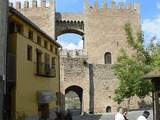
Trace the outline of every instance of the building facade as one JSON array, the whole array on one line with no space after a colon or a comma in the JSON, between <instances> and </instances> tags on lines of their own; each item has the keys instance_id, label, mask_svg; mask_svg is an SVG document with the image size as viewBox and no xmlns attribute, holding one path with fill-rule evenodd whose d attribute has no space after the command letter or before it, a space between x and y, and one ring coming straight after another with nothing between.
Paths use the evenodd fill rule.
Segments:
<instances>
[{"instance_id":1,"label":"building facade","mask_svg":"<svg viewBox=\"0 0 160 120\"><path fill-rule=\"evenodd\" d=\"M1 20L0 25L0 120L3 120L4 106L5 105L3 105L5 101L4 98L5 91L6 85L6 57L7 41L7 12L8 2L7 0L5 1L1 0L0 3L0 22Z\"/></svg>"},{"instance_id":2,"label":"building facade","mask_svg":"<svg viewBox=\"0 0 160 120\"><path fill-rule=\"evenodd\" d=\"M14 8L9 8L9 38L8 42L7 63L7 72L8 76L7 81L7 92L8 114L9 120L17 118L26 115L26 117L37 119L40 118L47 118L55 114L52 114L60 107L59 103L60 99L59 97L60 87L60 83L59 78L60 80L59 63L59 49L60 45L33 23L27 18L20 13Z\"/></svg>"},{"instance_id":3,"label":"building facade","mask_svg":"<svg viewBox=\"0 0 160 120\"><path fill-rule=\"evenodd\" d=\"M89 4L87 0L84 0L84 8L82 13L64 13L56 12L55 2L54 0L50 0L49 6L46 6L46 0L41 0L41 5L37 7L37 1L33 0L31 4L27 1L24 2L24 6L22 9L20 1L16 3L16 9L26 16L55 39L59 36L66 33L74 33L79 35L83 38L84 44L84 50L61 50L60 84L61 94L62 92L61 101L61 107L63 111L65 105L64 97L69 91L73 91L77 93L80 99L81 103L81 108L83 112L97 112L116 111L118 104L113 101L114 91L118 83L118 80L112 69L112 64L116 63L118 57L121 49L123 49L131 55L135 52L129 47L124 29L124 25L127 23L130 23L133 29L133 33L135 34L140 31L140 11L139 4L132 3L125 5L125 3L121 2L118 4L113 0L108 5L105 0L100 8L97 0L93 4ZM135 97L130 103L131 109L136 109L141 108L141 101ZM123 105L125 106L128 104L124 102ZM151 103L150 99L147 104Z\"/></svg>"}]
</instances>

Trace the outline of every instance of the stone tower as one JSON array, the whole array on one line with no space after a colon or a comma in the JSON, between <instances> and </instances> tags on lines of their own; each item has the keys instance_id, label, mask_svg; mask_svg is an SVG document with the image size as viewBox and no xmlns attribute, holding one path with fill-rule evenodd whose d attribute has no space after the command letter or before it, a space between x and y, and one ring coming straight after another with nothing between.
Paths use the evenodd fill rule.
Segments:
<instances>
[{"instance_id":1,"label":"stone tower","mask_svg":"<svg viewBox=\"0 0 160 120\"><path fill-rule=\"evenodd\" d=\"M47 6L47 4L46 0L41 0L40 2L40 6L38 6L38 4L37 0L32 0L32 5L29 1L25 0L23 4L24 6L22 9L22 3L18 1L16 3L16 9L29 18L35 23L43 30L50 35L51 35L51 37L55 38L55 15L56 17L55 8L55 2L54 0L50 0L49 2L49 6Z\"/></svg>"},{"instance_id":2,"label":"stone tower","mask_svg":"<svg viewBox=\"0 0 160 120\"><path fill-rule=\"evenodd\" d=\"M86 43L85 41L86 50L88 55L88 59L89 63L100 64L105 64L104 57L106 52L107 52L111 53L112 61L112 63L115 63L118 55L121 48L125 48L127 51L131 52L128 47L126 40L125 32L124 30L124 26L126 23L130 23L136 32L137 31L138 31L140 27L140 19L139 8L137 4L130 4L126 6L125 7L125 3L121 2L117 5L114 0L112 0L112 1L108 7L106 3L104 0L102 7L100 8L98 7L98 3L96 0L94 4L90 6L88 2L87 1L85 2L84 11L84 21L85 26L84 28L85 34L84 32L85 36Z\"/></svg>"},{"instance_id":3,"label":"stone tower","mask_svg":"<svg viewBox=\"0 0 160 120\"><path fill-rule=\"evenodd\" d=\"M83 112L96 112L115 111L118 105L113 101L114 90L117 85L118 80L113 71L111 66L115 63L119 54L121 48L124 48L129 54L133 54L133 50L128 46L126 36L124 29L124 25L127 23L131 24L134 34L140 30L140 21L139 4L131 4L125 5L125 3L121 2L117 5L114 0L109 4L104 0L102 7L99 7L97 0L91 6L87 0L84 0L84 9L82 13L62 13L56 12L55 4L55 0L50 0L49 5L50 6L46 6L46 0L41 0L41 6L37 6L37 0L32 0L32 7L30 7L30 3L26 0L24 4L24 8L21 8L21 3L17 2L16 8L23 14L29 18L42 29L55 39L59 36L66 33L75 33L83 37L84 43L84 50L62 50L61 53L60 79L61 87L60 85L61 93L61 108L64 109L64 99L66 92L73 91L77 93L80 98L81 106ZM139 108L138 99L134 98L131 102L131 108Z\"/></svg>"}]
</instances>

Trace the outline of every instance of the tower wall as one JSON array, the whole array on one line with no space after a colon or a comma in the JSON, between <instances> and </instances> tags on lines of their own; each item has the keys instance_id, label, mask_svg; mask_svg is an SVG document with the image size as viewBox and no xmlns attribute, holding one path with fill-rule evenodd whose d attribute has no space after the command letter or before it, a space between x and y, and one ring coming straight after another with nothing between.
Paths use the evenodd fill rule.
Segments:
<instances>
[{"instance_id":1,"label":"tower wall","mask_svg":"<svg viewBox=\"0 0 160 120\"><path fill-rule=\"evenodd\" d=\"M89 112L89 78L88 73L89 75L89 69L88 69L86 61L87 61L87 57L85 53L83 51L77 50L63 50L61 53L61 72L61 80L60 78L61 84L61 92L64 96L65 94L65 90L70 87L72 86L76 86L81 87L83 91L82 104L82 112ZM63 99L62 98L61 105L62 109L64 109L65 103Z\"/></svg>"},{"instance_id":2,"label":"tower wall","mask_svg":"<svg viewBox=\"0 0 160 120\"><path fill-rule=\"evenodd\" d=\"M140 21L139 8L134 4L135 5L129 4L128 6L124 6L124 3L121 3L118 7L113 1L110 6L111 7L107 7L106 4L103 4L103 8L98 8L98 6L96 2L95 1L94 5L90 5L86 3L85 8L84 14L85 18L84 22L85 26L84 25L85 35L85 42L86 50L88 54L88 61L89 63L100 64L104 64L104 56L106 52L110 52L112 55L112 63L115 63L119 53L120 49L123 48L131 54L132 52L127 43L126 34L124 30L124 27L126 23L130 23L132 26L134 31L137 32L140 30Z\"/></svg>"},{"instance_id":3,"label":"tower wall","mask_svg":"<svg viewBox=\"0 0 160 120\"><path fill-rule=\"evenodd\" d=\"M32 0L32 3L28 2L29 1L24 1L23 5L25 6L22 9L22 4L21 2L17 2L16 5L16 9L31 20L36 24L44 31L49 34L52 38L55 38L55 4L54 0L50 0L49 5L50 6L47 6L46 1L47 0L41 0L40 6L38 6L37 1L38 0Z\"/></svg>"}]
</instances>

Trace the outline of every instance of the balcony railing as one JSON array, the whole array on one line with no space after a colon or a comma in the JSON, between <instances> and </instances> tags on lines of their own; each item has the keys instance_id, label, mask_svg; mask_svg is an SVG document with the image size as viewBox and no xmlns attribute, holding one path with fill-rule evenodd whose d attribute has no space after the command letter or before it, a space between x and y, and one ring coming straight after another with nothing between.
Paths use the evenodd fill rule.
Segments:
<instances>
[{"instance_id":1,"label":"balcony railing","mask_svg":"<svg viewBox=\"0 0 160 120\"><path fill-rule=\"evenodd\" d=\"M37 61L36 66L36 75L46 77L56 77L56 71L55 67L52 66L48 64L44 63L38 63Z\"/></svg>"}]
</instances>

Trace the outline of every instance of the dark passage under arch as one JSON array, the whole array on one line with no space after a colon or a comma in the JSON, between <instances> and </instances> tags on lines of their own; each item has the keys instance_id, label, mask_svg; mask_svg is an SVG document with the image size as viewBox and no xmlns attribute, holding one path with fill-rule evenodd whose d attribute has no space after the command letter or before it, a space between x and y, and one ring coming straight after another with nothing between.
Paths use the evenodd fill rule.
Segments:
<instances>
[{"instance_id":1,"label":"dark passage under arch","mask_svg":"<svg viewBox=\"0 0 160 120\"><path fill-rule=\"evenodd\" d=\"M82 105L83 103L82 103L82 98L83 98L83 89L80 87L79 86L71 86L69 87L65 90L65 98L67 94L72 91L72 93L76 93L79 98L79 101L80 101L80 111L79 111L81 113L82 112ZM73 101L74 102L74 100L77 100L77 97L74 98ZM73 112L74 108L71 108ZM72 103L73 104L73 103ZM76 108L76 107L75 107Z\"/></svg>"},{"instance_id":2,"label":"dark passage under arch","mask_svg":"<svg viewBox=\"0 0 160 120\"><path fill-rule=\"evenodd\" d=\"M106 112L109 113L111 112L111 106L107 106L106 108Z\"/></svg>"}]
</instances>

